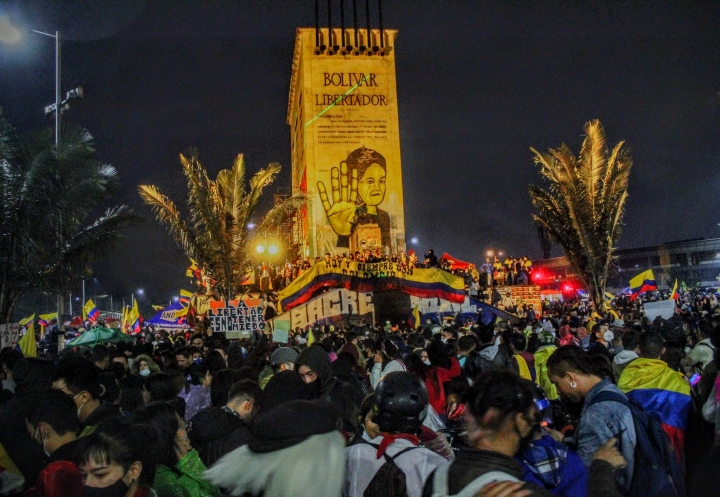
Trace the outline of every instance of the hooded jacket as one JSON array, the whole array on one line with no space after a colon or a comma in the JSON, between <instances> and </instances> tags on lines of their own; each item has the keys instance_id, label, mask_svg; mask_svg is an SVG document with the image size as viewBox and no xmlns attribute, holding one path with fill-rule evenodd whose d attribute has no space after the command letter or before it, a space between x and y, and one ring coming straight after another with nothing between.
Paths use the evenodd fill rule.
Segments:
<instances>
[{"instance_id":1,"label":"hooded jacket","mask_svg":"<svg viewBox=\"0 0 720 497\"><path fill-rule=\"evenodd\" d=\"M547 362L552 353L558 348L553 345L547 345L539 348L534 354L536 375L536 381L545 391L549 400L558 400L558 395L555 385L550 381L547 369Z\"/></svg>"},{"instance_id":2,"label":"hooded jacket","mask_svg":"<svg viewBox=\"0 0 720 497\"><path fill-rule=\"evenodd\" d=\"M45 465L45 455L42 449L31 437L27 430L25 420L24 407L22 401L30 395L44 392L51 388L54 365L52 361L38 358L20 359L14 367L13 375L16 382L15 397L0 406L0 444L5 447L8 455L17 466L25 479L26 485L31 485L37 480L38 476Z\"/></svg>"},{"instance_id":3,"label":"hooded jacket","mask_svg":"<svg viewBox=\"0 0 720 497\"><path fill-rule=\"evenodd\" d=\"M612 368L617 381L624 370L631 362L639 357L634 351L626 350L622 350L613 357Z\"/></svg>"},{"instance_id":4,"label":"hooded jacket","mask_svg":"<svg viewBox=\"0 0 720 497\"><path fill-rule=\"evenodd\" d=\"M327 353L320 345L314 344L301 352L295 362L295 370L299 372L300 366L306 366L318 375L315 381L320 383L318 390L309 387L315 397L331 402L341 414L343 430L353 433L357 427L359 408L355 401L356 394L351 386L344 382L337 380L333 374L331 363Z\"/></svg>"},{"instance_id":5,"label":"hooded jacket","mask_svg":"<svg viewBox=\"0 0 720 497\"><path fill-rule=\"evenodd\" d=\"M250 437L250 428L238 414L226 406L214 407L200 411L192 418L191 427L188 433L192 446L198 451L201 460L208 467L212 466L218 459L240 446L247 444Z\"/></svg>"},{"instance_id":6,"label":"hooded jacket","mask_svg":"<svg viewBox=\"0 0 720 497\"><path fill-rule=\"evenodd\" d=\"M515 368L509 354L503 348L498 345L492 344L494 345L484 345L478 350L478 354L481 359L481 373L492 371L501 370L509 370L517 372L517 368Z\"/></svg>"}]
</instances>

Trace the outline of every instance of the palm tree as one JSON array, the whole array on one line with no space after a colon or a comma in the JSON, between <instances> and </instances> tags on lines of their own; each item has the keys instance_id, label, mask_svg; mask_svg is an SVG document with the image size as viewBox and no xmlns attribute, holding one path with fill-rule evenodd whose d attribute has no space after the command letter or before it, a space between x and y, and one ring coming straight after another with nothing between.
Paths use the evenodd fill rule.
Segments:
<instances>
[{"instance_id":1,"label":"palm tree","mask_svg":"<svg viewBox=\"0 0 720 497\"><path fill-rule=\"evenodd\" d=\"M563 144L558 149L550 149L548 153L542 153L532 148L535 163L540 165L540 173L549 183L549 187L544 189L534 185L530 185L530 197L537 211L533 216L534 220L547 231L553 241L561 245L569 262L584 284L598 313L604 314L605 290L609 268L613 260L612 254L618 241L628 192L628 180L633 161L629 150L623 147L624 141L620 142L610 151L606 143L605 131L599 120L592 120L584 126L585 137L579 156L575 157L567 145Z\"/></svg>"},{"instance_id":2,"label":"palm tree","mask_svg":"<svg viewBox=\"0 0 720 497\"><path fill-rule=\"evenodd\" d=\"M0 322L9 322L18 299L31 290L40 290L57 295L59 314L63 312L63 299L77 278L91 274L92 264L103 258L121 237L125 228L139 220L125 205L111 206L100 217L93 217L96 210L115 193L119 184L115 168L94 158L93 137L88 131L76 125L67 124L61 129L59 152L55 147L53 130L49 128L24 136L18 135L6 121L0 123L0 239Z\"/></svg>"},{"instance_id":3,"label":"palm tree","mask_svg":"<svg viewBox=\"0 0 720 497\"><path fill-rule=\"evenodd\" d=\"M255 214L264 189L272 184L281 169L279 164L273 163L257 172L246 184L246 167L242 153L237 156L231 169L220 170L215 181L210 179L205 168L199 161L196 150L187 155L180 154L181 165L188 184L187 201L188 215L183 214L174 202L153 185L140 185L139 193L145 203L152 208L159 222L165 226L188 257L196 260L206 276L216 281L216 288L227 301L240 294L241 285L252 267L249 246L252 233L248 227ZM266 234L275 230L290 216L307 201L307 194L298 193L275 205L256 226L255 231Z\"/></svg>"}]
</instances>

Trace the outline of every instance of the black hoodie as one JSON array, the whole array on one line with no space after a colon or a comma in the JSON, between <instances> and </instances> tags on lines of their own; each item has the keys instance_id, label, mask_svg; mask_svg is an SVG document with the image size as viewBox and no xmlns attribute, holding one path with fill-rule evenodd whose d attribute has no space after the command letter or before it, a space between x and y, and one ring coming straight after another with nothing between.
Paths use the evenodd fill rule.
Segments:
<instances>
[{"instance_id":1,"label":"black hoodie","mask_svg":"<svg viewBox=\"0 0 720 497\"><path fill-rule=\"evenodd\" d=\"M359 406L355 400L357 396L352 387L346 383L336 379L333 373L331 363L327 353L320 345L314 344L300 353L295 362L296 372L303 365L308 367L319 376L316 381L320 384L319 389L310 388L311 394L316 397L331 402L338 410L342 418L342 429L353 434L358 423Z\"/></svg>"},{"instance_id":2,"label":"black hoodie","mask_svg":"<svg viewBox=\"0 0 720 497\"><path fill-rule=\"evenodd\" d=\"M247 443L250 437L250 429L243 419L234 411L227 406L215 407L202 410L192 418L188 435L193 447L198 450L200 458L208 468L227 453Z\"/></svg>"},{"instance_id":3,"label":"black hoodie","mask_svg":"<svg viewBox=\"0 0 720 497\"><path fill-rule=\"evenodd\" d=\"M0 442L25 478L26 488L33 485L42 469L45 465L46 457L42 449L31 437L26 427L23 400L34 394L42 393L51 388L54 366L52 362L44 359L32 358L19 360L16 364L13 371L13 376L16 383L15 397L0 407Z\"/></svg>"}]
</instances>

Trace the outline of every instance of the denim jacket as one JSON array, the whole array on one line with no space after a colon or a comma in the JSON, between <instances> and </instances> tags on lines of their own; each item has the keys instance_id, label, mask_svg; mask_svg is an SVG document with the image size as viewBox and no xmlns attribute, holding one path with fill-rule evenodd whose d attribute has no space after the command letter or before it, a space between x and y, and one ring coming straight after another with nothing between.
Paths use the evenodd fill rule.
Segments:
<instances>
[{"instance_id":1,"label":"denim jacket","mask_svg":"<svg viewBox=\"0 0 720 497\"><path fill-rule=\"evenodd\" d=\"M587 407L595 395L602 391L612 391L624 396L620 389L606 378L594 386L589 392L585 399L578 426L575 435L575 440L577 444L577 453L583 461L586 467L590 468L593 453L611 438L616 437L619 443L619 449L628 464L625 468L617 472L618 482L624 490L628 490L632 479L636 438L633 419L629 408L617 402L609 401L599 402Z\"/></svg>"}]
</instances>

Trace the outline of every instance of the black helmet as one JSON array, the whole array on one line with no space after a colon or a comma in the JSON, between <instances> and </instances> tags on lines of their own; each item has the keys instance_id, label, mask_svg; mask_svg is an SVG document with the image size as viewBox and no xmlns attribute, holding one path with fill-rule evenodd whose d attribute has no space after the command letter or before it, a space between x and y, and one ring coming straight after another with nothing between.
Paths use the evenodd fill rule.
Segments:
<instances>
[{"instance_id":1,"label":"black helmet","mask_svg":"<svg viewBox=\"0 0 720 497\"><path fill-rule=\"evenodd\" d=\"M393 433L405 433L414 434L418 432L427 413L429 399L427 390L423 382L416 376L408 372L394 372L386 375L378 384L375 394L376 421L382 432Z\"/></svg>"}]
</instances>

